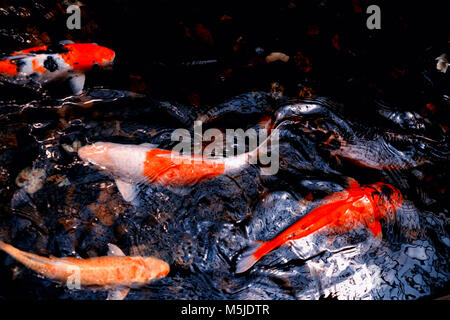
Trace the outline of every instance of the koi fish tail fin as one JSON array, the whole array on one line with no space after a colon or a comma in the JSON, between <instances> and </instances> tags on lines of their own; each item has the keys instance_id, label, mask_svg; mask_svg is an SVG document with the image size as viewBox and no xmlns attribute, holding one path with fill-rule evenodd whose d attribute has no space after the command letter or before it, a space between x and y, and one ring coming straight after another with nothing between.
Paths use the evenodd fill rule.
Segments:
<instances>
[{"instance_id":1,"label":"koi fish tail fin","mask_svg":"<svg viewBox=\"0 0 450 320\"><path fill-rule=\"evenodd\" d=\"M267 249L264 245L268 242L262 241L253 241L250 245L248 249L242 254L237 263L236 268L236 273L243 273L249 269L260 259L267 253L271 251L271 249Z\"/></svg>"},{"instance_id":2,"label":"koi fish tail fin","mask_svg":"<svg viewBox=\"0 0 450 320\"><path fill-rule=\"evenodd\" d=\"M279 131L275 129L267 136L263 135L259 135L258 139L259 141L259 145L249 152L243 153L236 156L227 158L226 165L226 170L230 172L231 171L240 170L243 166L250 165L254 165L258 166L262 175L272 175L277 173L279 168L279 162L280 158L279 151Z\"/></svg>"},{"instance_id":3,"label":"koi fish tail fin","mask_svg":"<svg viewBox=\"0 0 450 320\"><path fill-rule=\"evenodd\" d=\"M16 249L10 245L0 240L0 250L6 252L6 253L11 254L11 252L15 252L13 251L18 249Z\"/></svg>"},{"instance_id":4,"label":"koi fish tail fin","mask_svg":"<svg viewBox=\"0 0 450 320\"><path fill-rule=\"evenodd\" d=\"M3 251L11 256L17 260L19 260L19 259L21 255L21 251L14 247L0 240L0 250Z\"/></svg>"}]
</instances>

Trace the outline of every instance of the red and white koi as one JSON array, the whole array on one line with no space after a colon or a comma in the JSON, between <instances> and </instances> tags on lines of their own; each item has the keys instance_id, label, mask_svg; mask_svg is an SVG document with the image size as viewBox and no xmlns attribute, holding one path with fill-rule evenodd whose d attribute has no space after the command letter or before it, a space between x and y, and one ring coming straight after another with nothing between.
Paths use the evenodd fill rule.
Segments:
<instances>
[{"instance_id":1,"label":"red and white koi","mask_svg":"<svg viewBox=\"0 0 450 320\"><path fill-rule=\"evenodd\" d=\"M106 142L98 142L78 149L78 154L81 159L95 165L109 173L114 177L119 191L125 200L130 202L134 200L137 194L136 186L142 183L176 188L185 187L238 170L249 163L250 159L258 155L259 147L254 151L227 158L210 158L198 155L186 155L173 151L160 149L150 144L132 145L119 144Z\"/></svg>"},{"instance_id":2,"label":"red and white koi","mask_svg":"<svg viewBox=\"0 0 450 320\"><path fill-rule=\"evenodd\" d=\"M75 95L82 94L85 81L85 73L93 68L98 67L103 68L111 66L115 57L114 51L108 48L100 46L94 43L73 43L70 41L64 41L56 45L48 45L37 47L15 52L6 57L0 59L0 76L17 81L24 80L31 80L43 84L57 80L64 80L69 79L72 90Z\"/></svg>"}]
</instances>

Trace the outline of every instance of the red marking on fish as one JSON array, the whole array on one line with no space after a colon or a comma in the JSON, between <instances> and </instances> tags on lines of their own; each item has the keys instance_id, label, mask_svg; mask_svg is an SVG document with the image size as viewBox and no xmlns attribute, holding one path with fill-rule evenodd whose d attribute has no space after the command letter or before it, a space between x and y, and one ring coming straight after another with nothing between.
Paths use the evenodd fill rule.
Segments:
<instances>
[{"instance_id":1,"label":"red marking on fish","mask_svg":"<svg viewBox=\"0 0 450 320\"><path fill-rule=\"evenodd\" d=\"M64 48L69 52L60 54L61 56L67 64L73 67L73 70L80 71L86 71L92 68L95 63L101 66L111 61L115 58L115 53L110 49L95 44L87 43L76 43L64 45Z\"/></svg>"},{"instance_id":2,"label":"red marking on fish","mask_svg":"<svg viewBox=\"0 0 450 320\"><path fill-rule=\"evenodd\" d=\"M40 72L40 73L44 73L48 70L46 68L39 64L39 63L38 59L33 59L32 62L33 71Z\"/></svg>"},{"instance_id":3,"label":"red marking on fish","mask_svg":"<svg viewBox=\"0 0 450 320\"><path fill-rule=\"evenodd\" d=\"M38 52L47 51L48 46L44 45L46 46L33 47L28 49L26 49L12 53L11 56L15 56L18 55L34 53Z\"/></svg>"},{"instance_id":4,"label":"red marking on fish","mask_svg":"<svg viewBox=\"0 0 450 320\"><path fill-rule=\"evenodd\" d=\"M93 43L72 43L70 44L66 44L61 47L66 52L58 53L46 52L49 50L49 46L43 46L30 48L12 53L10 56L14 56L32 54L36 55L41 54L53 54L61 56L67 64L71 66L76 70L86 71L92 68L93 64L97 64L102 65L115 59L115 54L113 50Z\"/></svg>"},{"instance_id":5,"label":"red marking on fish","mask_svg":"<svg viewBox=\"0 0 450 320\"><path fill-rule=\"evenodd\" d=\"M14 76L18 74L18 67L16 64L14 60L0 60L0 74L10 76Z\"/></svg>"},{"instance_id":6,"label":"red marking on fish","mask_svg":"<svg viewBox=\"0 0 450 320\"><path fill-rule=\"evenodd\" d=\"M244 272L265 255L271 251L289 241L300 239L319 231L329 235L344 234L362 227L368 228L375 237L381 237L381 229L380 220L385 219L389 219L396 215L396 210L402 203L402 196L399 190L389 184L377 183L365 186L360 186L353 182L351 187L340 192L334 193L328 196L323 199L324 203L311 211L279 235L270 241L262 242L244 254L236 269L237 273Z\"/></svg>"},{"instance_id":7,"label":"red marking on fish","mask_svg":"<svg viewBox=\"0 0 450 320\"><path fill-rule=\"evenodd\" d=\"M202 156L184 155L168 150L156 149L152 149L147 152L143 175L152 183L156 183L161 185L184 186L190 185L212 178L219 176L224 173L226 168L224 162L215 160L209 160Z\"/></svg>"}]
</instances>

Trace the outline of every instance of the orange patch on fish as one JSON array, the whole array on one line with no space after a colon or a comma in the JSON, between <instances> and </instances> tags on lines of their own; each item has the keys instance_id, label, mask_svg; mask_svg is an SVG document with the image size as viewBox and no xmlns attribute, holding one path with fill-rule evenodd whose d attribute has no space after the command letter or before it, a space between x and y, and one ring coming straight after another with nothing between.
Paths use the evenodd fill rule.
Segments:
<instances>
[{"instance_id":1,"label":"orange patch on fish","mask_svg":"<svg viewBox=\"0 0 450 320\"><path fill-rule=\"evenodd\" d=\"M27 49L26 49L12 53L11 56L19 55L24 54L32 53L41 51L45 51L47 50L47 46L41 46L39 47L35 47Z\"/></svg>"},{"instance_id":2,"label":"orange patch on fish","mask_svg":"<svg viewBox=\"0 0 450 320\"><path fill-rule=\"evenodd\" d=\"M0 74L4 74L13 76L18 74L18 67L13 61L9 60L0 60Z\"/></svg>"},{"instance_id":3,"label":"orange patch on fish","mask_svg":"<svg viewBox=\"0 0 450 320\"><path fill-rule=\"evenodd\" d=\"M60 54L62 58L68 65L72 66L73 70L78 71L86 71L90 69L94 64L102 65L106 61L111 61L114 57L114 53L112 50L92 44L88 43L79 43L75 44L68 44L64 46L69 52Z\"/></svg>"},{"instance_id":4,"label":"orange patch on fish","mask_svg":"<svg viewBox=\"0 0 450 320\"><path fill-rule=\"evenodd\" d=\"M143 175L148 178L151 182L163 182L163 184L178 186L182 186L194 184L201 181L221 175L225 170L225 165L223 162L208 160L200 156L184 156L173 152L169 150L153 149L147 152Z\"/></svg>"},{"instance_id":5,"label":"orange patch on fish","mask_svg":"<svg viewBox=\"0 0 450 320\"><path fill-rule=\"evenodd\" d=\"M39 63L38 59L33 59L32 61L32 65L33 71L39 72L43 74L44 73L48 70L41 65Z\"/></svg>"}]
</instances>

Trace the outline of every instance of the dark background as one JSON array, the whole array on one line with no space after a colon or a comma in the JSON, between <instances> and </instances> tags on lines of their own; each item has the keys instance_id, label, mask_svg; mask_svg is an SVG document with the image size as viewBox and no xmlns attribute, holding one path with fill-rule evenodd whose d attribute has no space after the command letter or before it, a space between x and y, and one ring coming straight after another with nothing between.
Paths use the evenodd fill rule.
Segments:
<instances>
[{"instance_id":1,"label":"dark background","mask_svg":"<svg viewBox=\"0 0 450 320\"><path fill-rule=\"evenodd\" d=\"M0 1L0 49L3 53L45 43L69 39L79 42L95 42L113 49L117 52L115 72L106 79L112 87L145 93L157 98L174 100L194 106L214 104L234 95L252 90L269 90L274 87L293 97L315 94L329 97L346 103L347 111L360 112L372 99L380 96L401 108L420 109L430 102L440 104L442 93L448 86L448 76L435 71L435 58L448 50L448 1L373 1L363 0L331 1L327 0L293 1L134 1L106 0L82 1L82 30L68 30L66 26L67 15L65 10L71 1ZM378 4L382 12L381 30L369 30L366 26L367 15L366 8L372 4ZM265 57L272 52L282 52L290 57L288 62L265 63ZM211 62L200 65L191 62L207 60Z\"/></svg>"},{"instance_id":2,"label":"dark background","mask_svg":"<svg viewBox=\"0 0 450 320\"><path fill-rule=\"evenodd\" d=\"M4 55L14 51L67 39L77 42L94 42L116 50L116 63L113 71L94 74L87 77L87 88L97 85L143 93L155 99L176 101L193 108L213 106L231 97L253 90L268 91L294 98L302 98L316 95L328 97L343 104L348 117L360 119L370 109L376 108L375 100L380 99L400 109L417 111L433 123L444 123L443 129L448 136L449 94L449 71L445 74L437 71L435 58L445 52L449 53L449 32L448 1L368 1L362 0L334 1L330 0L292 1L141 1L100 0L82 1L82 30L68 30L66 26L67 15L65 9L72 1L42 1L0 0L0 54ZM369 30L366 26L366 7L372 4L379 5L382 13L381 30ZM265 63L265 57L272 52L282 52L290 57L288 62ZM26 290L14 281L17 297Z\"/></svg>"}]
</instances>

